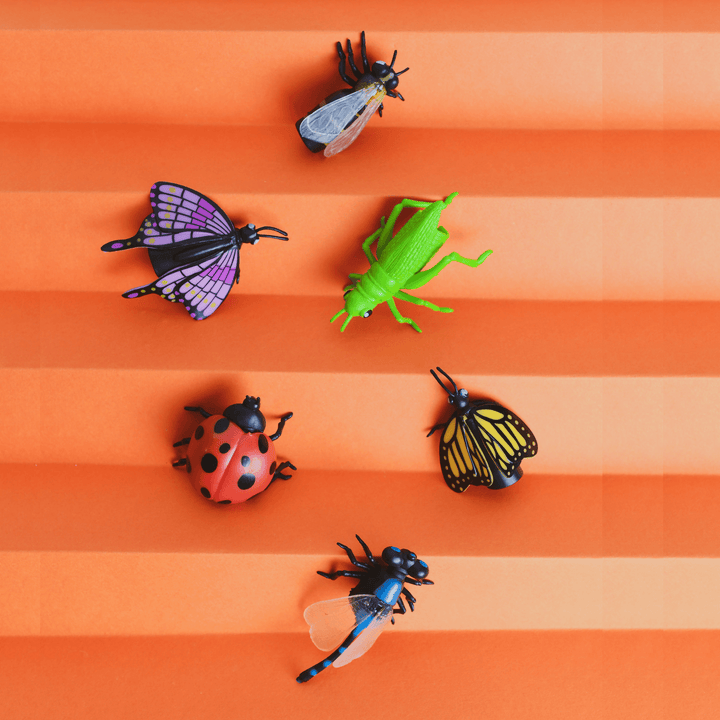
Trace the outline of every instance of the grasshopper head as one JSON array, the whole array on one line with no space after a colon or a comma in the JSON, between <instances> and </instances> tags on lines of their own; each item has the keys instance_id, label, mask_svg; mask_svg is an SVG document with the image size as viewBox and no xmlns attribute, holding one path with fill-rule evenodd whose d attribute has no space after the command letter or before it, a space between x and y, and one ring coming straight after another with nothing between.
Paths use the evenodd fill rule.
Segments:
<instances>
[{"instance_id":1,"label":"grasshopper head","mask_svg":"<svg viewBox=\"0 0 720 720\"><path fill-rule=\"evenodd\" d=\"M344 309L337 313L331 320L332 323L344 313L349 314L341 327L341 332L345 330L350 321L354 317L361 317L366 318L371 316L373 309L376 305L358 286L348 291L345 295L345 305Z\"/></svg>"}]
</instances>

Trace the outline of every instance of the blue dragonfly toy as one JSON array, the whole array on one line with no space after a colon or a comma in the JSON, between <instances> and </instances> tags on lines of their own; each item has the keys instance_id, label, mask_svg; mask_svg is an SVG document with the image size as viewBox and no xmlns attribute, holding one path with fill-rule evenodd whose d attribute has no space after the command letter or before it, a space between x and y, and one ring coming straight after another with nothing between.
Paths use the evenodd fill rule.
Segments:
<instances>
[{"instance_id":1,"label":"blue dragonfly toy","mask_svg":"<svg viewBox=\"0 0 720 720\"><path fill-rule=\"evenodd\" d=\"M382 553L383 565L374 557L366 543L357 535L355 535L367 557L368 563L358 561L350 548L340 543L336 543L347 553L350 563L361 570L355 571L340 570L330 573L318 571L319 575L335 581L338 576L357 578L361 581L350 592L350 596L315 603L305 610L304 617L310 628L311 639L320 650L327 651L336 648L327 658L301 673L296 681L303 684L331 665L340 667L363 655L374 643L389 622L394 623L393 614L407 612L402 596L406 598L412 612L416 600L403 583L409 583L417 586L435 584L426 578L429 571L428 565L410 551L392 546L384 549Z\"/></svg>"}]
</instances>

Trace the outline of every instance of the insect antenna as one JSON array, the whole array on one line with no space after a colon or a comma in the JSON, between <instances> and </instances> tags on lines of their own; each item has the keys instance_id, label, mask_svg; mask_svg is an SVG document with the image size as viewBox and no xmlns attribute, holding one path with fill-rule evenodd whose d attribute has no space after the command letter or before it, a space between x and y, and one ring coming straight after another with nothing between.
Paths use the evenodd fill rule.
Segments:
<instances>
[{"instance_id":1,"label":"insect antenna","mask_svg":"<svg viewBox=\"0 0 720 720\"><path fill-rule=\"evenodd\" d=\"M257 236L261 238L265 238L283 240L288 240L288 234L282 230L271 226L264 226L256 229ZM283 237L265 234L265 235L259 233L263 230L270 230L281 234Z\"/></svg>"},{"instance_id":2,"label":"insect antenna","mask_svg":"<svg viewBox=\"0 0 720 720\"><path fill-rule=\"evenodd\" d=\"M392 69L394 65L396 58L397 54L397 50L395 50L393 55L391 63L389 67Z\"/></svg>"},{"instance_id":3,"label":"insect antenna","mask_svg":"<svg viewBox=\"0 0 720 720\"><path fill-rule=\"evenodd\" d=\"M403 70L395 73L396 77L397 76L406 72L411 68L408 67Z\"/></svg>"},{"instance_id":4,"label":"insect antenna","mask_svg":"<svg viewBox=\"0 0 720 720\"><path fill-rule=\"evenodd\" d=\"M458 389L452 378L439 367L436 367L437 370L448 379L454 388L454 392L451 392L446 386L440 379L433 369L429 370L433 376L443 389L450 395L455 395L458 391Z\"/></svg>"}]
</instances>

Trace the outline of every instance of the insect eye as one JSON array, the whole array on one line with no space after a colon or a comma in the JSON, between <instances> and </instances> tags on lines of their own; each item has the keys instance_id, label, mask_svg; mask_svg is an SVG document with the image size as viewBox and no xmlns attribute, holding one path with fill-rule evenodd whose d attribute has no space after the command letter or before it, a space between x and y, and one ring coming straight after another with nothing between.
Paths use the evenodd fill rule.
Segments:
<instances>
[{"instance_id":1,"label":"insect eye","mask_svg":"<svg viewBox=\"0 0 720 720\"><path fill-rule=\"evenodd\" d=\"M372 310L368 310L363 314L363 318L367 318L371 316L373 311Z\"/></svg>"},{"instance_id":2,"label":"insect eye","mask_svg":"<svg viewBox=\"0 0 720 720\"><path fill-rule=\"evenodd\" d=\"M468 397L468 391L465 389L461 389L459 392L460 395L465 398Z\"/></svg>"}]
</instances>

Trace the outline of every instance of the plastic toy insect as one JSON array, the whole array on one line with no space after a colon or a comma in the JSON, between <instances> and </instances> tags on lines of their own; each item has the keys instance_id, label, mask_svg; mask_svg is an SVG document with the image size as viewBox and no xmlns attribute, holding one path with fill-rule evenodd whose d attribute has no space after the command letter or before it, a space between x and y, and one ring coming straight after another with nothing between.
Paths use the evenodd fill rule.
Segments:
<instances>
[{"instance_id":1,"label":"plastic toy insect","mask_svg":"<svg viewBox=\"0 0 720 720\"><path fill-rule=\"evenodd\" d=\"M277 430L272 436L265 434L266 421L259 409L261 399L247 395L242 404L234 404L225 409L222 415L212 415L200 407L184 407L187 411L200 413L204 419L196 428L192 437L179 440L173 447L188 446L186 456L173 463L174 467L184 466L189 474L192 484L204 497L219 504L241 503L263 491L276 479L288 480L291 476L282 472L286 468L297 469L289 460L278 464L273 442L280 437L285 424L294 414L288 413L281 417Z\"/></svg>"},{"instance_id":2,"label":"plastic toy insect","mask_svg":"<svg viewBox=\"0 0 720 720\"><path fill-rule=\"evenodd\" d=\"M502 489L514 484L521 478L523 473L520 464L523 458L536 455L538 446L534 435L521 419L502 405L487 399L471 400L466 389L458 389L454 381L438 366L438 371L452 383L453 390L449 389L432 369L432 375L449 396L448 401L454 408L452 417L446 422L434 426L426 436L430 437L436 430L444 428L440 443L440 466L446 483L454 492L463 493L471 485L483 485L491 489Z\"/></svg>"},{"instance_id":3,"label":"plastic toy insect","mask_svg":"<svg viewBox=\"0 0 720 720\"><path fill-rule=\"evenodd\" d=\"M396 49L389 67L385 62L377 61L371 67L367 57L364 30L361 35L362 72L356 67L351 42L347 39L347 60L356 79L350 78L346 72L346 56L339 41L336 45L339 61L339 75L353 88L337 91L329 96L306 116L297 121L296 127L305 145L313 152L324 150L324 155L329 158L347 148L358 136L377 109L382 118L383 100L386 95L405 100L396 89L399 82L399 75L407 72L409 67L396 73L393 68L397 54Z\"/></svg>"},{"instance_id":4,"label":"plastic toy insect","mask_svg":"<svg viewBox=\"0 0 720 720\"><path fill-rule=\"evenodd\" d=\"M343 332L353 317L369 317L378 303L387 302L397 322L410 324L417 332L422 332L414 320L401 316L394 299L404 300L440 312L453 312L451 308L439 306L408 294L403 290L423 287L452 261L477 268L493 251L488 249L476 260L464 257L455 252L448 254L431 268L423 269L448 239L449 234L444 227L438 227L442 211L450 204L457 193L452 193L445 201L427 202L406 199L395 206L386 223L385 218L381 218L380 228L363 242L362 248L370 263L370 269L364 274L350 274L351 285L345 286L345 307L332 318L332 323L344 313L349 314L341 328ZM400 212L406 207L419 209L393 237L392 232ZM377 259L372 253L370 246L377 239Z\"/></svg>"},{"instance_id":5,"label":"plastic toy insect","mask_svg":"<svg viewBox=\"0 0 720 720\"><path fill-rule=\"evenodd\" d=\"M318 571L319 575L335 581L338 576L357 578L361 581L350 592L350 596L316 603L306 608L304 616L310 627L311 639L320 650L326 651L338 647L327 658L301 673L296 681L303 684L329 666L340 667L363 655L375 642L389 621L394 623L393 614L406 613L406 608L401 595L405 596L412 612L416 600L403 583L418 585L433 585L432 581L426 579L429 567L411 551L391 546L384 549L382 553L383 566L373 555L364 541L355 535L367 557L368 563L358 561L350 548L342 544L337 545L347 553L351 563L360 571L337 571L330 573Z\"/></svg>"},{"instance_id":6,"label":"plastic toy insect","mask_svg":"<svg viewBox=\"0 0 720 720\"><path fill-rule=\"evenodd\" d=\"M237 229L221 208L211 200L200 193L178 184L166 182L158 182L152 186L150 193L151 214L146 217L134 237L107 243L100 249L105 252L114 252L138 247L147 248L155 272L159 279L147 285L131 289L122 295L126 298L135 298L155 294L171 302L181 302L194 320L202 320L214 313L226 298L233 284L239 282L239 250L244 243L256 244L260 238L287 240L287 233L275 227L265 226L257 228L252 223ZM261 233L268 230L278 233L283 237Z\"/></svg>"}]
</instances>

